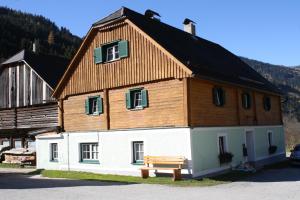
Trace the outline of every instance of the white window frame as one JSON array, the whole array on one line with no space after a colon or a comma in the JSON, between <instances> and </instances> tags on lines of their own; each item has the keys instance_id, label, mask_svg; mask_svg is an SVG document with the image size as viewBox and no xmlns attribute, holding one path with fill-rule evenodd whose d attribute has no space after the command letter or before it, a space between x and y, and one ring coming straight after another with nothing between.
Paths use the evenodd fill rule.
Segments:
<instances>
[{"instance_id":1,"label":"white window frame","mask_svg":"<svg viewBox=\"0 0 300 200\"><path fill-rule=\"evenodd\" d=\"M111 46L107 48L106 53L106 61L108 62L118 60L120 57L119 52L119 48L118 44ZM112 50L112 55L109 54L109 51ZM112 56L112 59L109 59L109 56Z\"/></svg>"},{"instance_id":2,"label":"white window frame","mask_svg":"<svg viewBox=\"0 0 300 200\"><path fill-rule=\"evenodd\" d=\"M274 134L272 130L268 130L267 133L268 145L271 146L274 144Z\"/></svg>"},{"instance_id":3,"label":"white window frame","mask_svg":"<svg viewBox=\"0 0 300 200\"><path fill-rule=\"evenodd\" d=\"M50 143L50 161L55 162L59 161L58 160L58 143Z\"/></svg>"},{"instance_id":4,"label":"white window frame","mask_svg":"<svg viewBox=\"0 0 300 200\"><path fill-rule=\"evenodd\" d=\"M142 91L140 90L134 90L136 91L132 91L133 95L133 108L141 108L142 106Z\"/></svg>"},{"instance_id":5,"label":"white window frame","mask_svg":"<svg viewBox=\"0 0 300 200\"><path fill-rule=\"evenodd\" d=\"M144 162L144 154L145 150L144 145L144 141L133 141L132 144L132 148L133 160L132 162L136 164L143 164ZM137 159L138 155L137 157L137 154L142 154L138 156L142 158L143 159ZM142 145L142 150L140 149L140 145ZM139 148L137 151L137 146L139 146Z\"/></svg>"},{"instance_id":6,"label":"white window frame","mask_svg":"<svg viewBox=\"0 0 300 200\"><path fill-rule=\"evenodd\" d=\"M96 115L94 114L98 114L98 98L97 97L93 97L89 99L89 103L91 107L90 110L91 108L91 114Z\"/></svg>"},{"instance_id":7,"label":"white window frame","mask_svg":"<svg viewBox=\"0 0 300 200\"><path fill-rule=\"evenodd\" d=\"M80 161L83 162L90 162L99 161L99 144L97 143L80 143ZM84 153L85 153L89 154L89 158L84 158ZM89 148L89 150L84 151L84 146L90 147ZM96 147L96 151L95 152L93 147Z\"/></svg>"},{"instance_id":8,"label":"white window frame","mask_svg":"<svg viewBox=\"0 0 300 200\"><path fill-rule=\"evenodd\" d=\"M220 154L221 153L220 150L219 138L222 137L224 137L224 153L229 152L228 143L228 135L225 133L221 133L217 135L217 150L219 151L216 151Z\"/></svg>"}]
</instances>

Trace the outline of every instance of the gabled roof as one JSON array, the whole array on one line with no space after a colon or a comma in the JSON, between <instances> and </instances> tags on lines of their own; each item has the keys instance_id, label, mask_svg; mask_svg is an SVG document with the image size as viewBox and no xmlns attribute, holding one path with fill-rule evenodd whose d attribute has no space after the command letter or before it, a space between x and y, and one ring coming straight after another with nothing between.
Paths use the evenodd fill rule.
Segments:
<instances>
[{"instance_id":1,"label":"gabled roof","mask_svg":"<svg viewBox=\"0 0 300 200\"><path fill-rule=\"evenodd\" d=\"M186 65L193 73L194 75L202 78L227 82L280 94L282 92L248 65L245 63L238 57L221 46L217 44L199 37L198 36L194 36L184 31L154 19L148 18L141 14L124 7L108 16L93 24L94 27L122 18L127 18L139 28L153 39L176 58L182 63Z\"/></svg>"},{"instance_id":2,"label":"gabled roof","mask_svg":"<svg viewBox=\"0 0 300 200\"><path fill-rule=\"evenodd\" d=\"M61 57L49 55L37 54L24 50L23 50L9 58L0 65L0 68L5 66L6 65L18 62L24 61L30 65L38 74L43 79L53 88L55 88L67 67L69 60L66 59Z\"/></svg>"}]
</instances>

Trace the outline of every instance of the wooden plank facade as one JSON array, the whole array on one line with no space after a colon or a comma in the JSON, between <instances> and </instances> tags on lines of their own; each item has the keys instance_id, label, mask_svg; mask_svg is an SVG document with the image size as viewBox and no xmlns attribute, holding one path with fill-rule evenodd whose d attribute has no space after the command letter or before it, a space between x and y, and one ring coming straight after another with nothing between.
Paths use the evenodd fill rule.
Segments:
<instances>
[{"instance_id":1,"label":"wooden plank facade","mask_svg":"<svg viewBox=\"0 0 300 200\"><path fill-rule=\"evenodd\" d=\"M58 126L58 114L57 103L53 102L55 103L51 103L26 107L21 107L9 109L0 109L0 131L10 130L15 129L36 129L41 128L54 127Z\"/></svg>"},{"instance_id":2,"label":"wooden plank facade","mask_svg":"<svg viewBox=\"0 0 300 200\"><path fill-rule=\"evenodd\" d=\"M53 101L55 100L51 97L53 89L32 69L29 65L24 62L19 63L14 63L8 66L3 66L3 68L0 72L0 86L1 90L0 99L0 109L4 108L8 108L21 107L39 104L45 103L47 101Z\"/></svg>"},{"instance_id":3,"label":"wooden plank facade","mask_svg":"<svg viewBox=\"0 0 300 200\"><path fill-rule=\"evenodd\" d=\"M277 125L282 124L280 102L280 96L275 94L217 81L209 81L194 77L191 72L148 36L127 20L97 28L92 28L55 91L55 97L61 100L60 119L65 131L93 131L123 129L163 127L189 127L224 126L269 125ZM94 49L104 44L120 40L128 40L129 57L117 61L95 64L94 59ZM134 111L126 109L125 94L128 89L137 87L148 89L149 106L145 109ZM87 98L94 95L100 95L103 99L104 113L97 116L90 116L85 114L84 105ZM224 106L218 107L213 104L212 91L213 86L221 86L226 92L226 102ZM245 90L251 93L252 105L250 109L243 109L241 101L241 95ZM262 102L265 95L271 98L272 105L270 111L264 111Z\"/></svg>"},{"instance_id":4,"label":"wooden plank facade","mask_svg":"<svg viewBox=\"0 0 300 200\"><path fill-rule=\"evenodd\" d=\"M92 30L80 52L75 58L74 63L75 67L74 67L66 73L72 75L65 79L63 77L63 82L66 82L65 87L56 89L61 92L57 97L60 99L70 95L86 93L93 91L95 91L146 82L166 79L171 78L181 78L191 76L191 71L183 68L177 61L166 55L168 54L152 42L143 34L135 28L124 22L93 30ZM129 48L129 57L122 59L117 62L109 62L102 64L94 64L94 49L106 43L119 40L128 40Z\"/></svg>"}]
</instances>

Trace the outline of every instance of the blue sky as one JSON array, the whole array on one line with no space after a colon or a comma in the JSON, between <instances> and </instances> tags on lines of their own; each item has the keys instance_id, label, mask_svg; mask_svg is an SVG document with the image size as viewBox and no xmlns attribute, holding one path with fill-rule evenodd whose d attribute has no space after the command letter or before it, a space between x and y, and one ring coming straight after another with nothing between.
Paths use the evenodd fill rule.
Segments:
<instances>
[{"instance_id":1,"label":"blue sky","mask_svg":"<svg viewBox=\"0 0 300 200\"><path fill-rule=\"evenodd\" d=\"M162 21L176 27L181 28L183 20L187 17L193 20L197 23L197 35L204 38L220 44L235 54L275 64L279 64L291 66L300 65L300 0L197 0L91 0L0 0L0 5L15 9L45 16L56 23L59 26L63 26L69 29L74 34L82 37L86 34L92 23L118 9L122 6L125 6L142 13L149 8L161 13Z\"/></svg>"}]
</instances>

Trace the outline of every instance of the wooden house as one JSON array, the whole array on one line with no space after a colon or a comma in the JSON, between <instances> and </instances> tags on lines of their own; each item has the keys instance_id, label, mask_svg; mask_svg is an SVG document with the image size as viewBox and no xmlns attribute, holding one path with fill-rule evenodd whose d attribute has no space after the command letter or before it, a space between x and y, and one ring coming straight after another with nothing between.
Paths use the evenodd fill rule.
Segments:
<instances>
[{"instance_id":1,"label":"wooden house","mask_svg":"<svg viewBox=\"0 0 300 200\"><path fill-rule=\"evenodd\" d=\"M80 47L54 91L54 97L58 99L60 105L59 122L63 128L63 132L38 137L38 168L53 169L65 169L120 174L139 174L139 170L145 156L183 156L188 160L182 173L195 177L222 171L244 162L260 165L282 159L285 155L284 136L281 114L280 91L273 85L233 54L220 45L196 36L194 23L186 18L184 22L184 31L164 23L152 12L148 10L144 15L123 7L105 18L93 24Z\"/></svg>"},{"instance_id":2,"label":"wooden house","mask_svg":"<svg viewBox=\"0 0 300 200\"><path fill-rule=\"evenodd\" d=\"M28 51L22 50L5 61L0 66L0 145L5 146L10 146L14 148L19 148L27 146L34 146L34 137L30 137L28 133L45 129L50 130L58 128L58 108L56 100L51 97L56 84L64 72L68 64L66 59L60 57L37 54Z\"/></svg>"}]
</instances>

